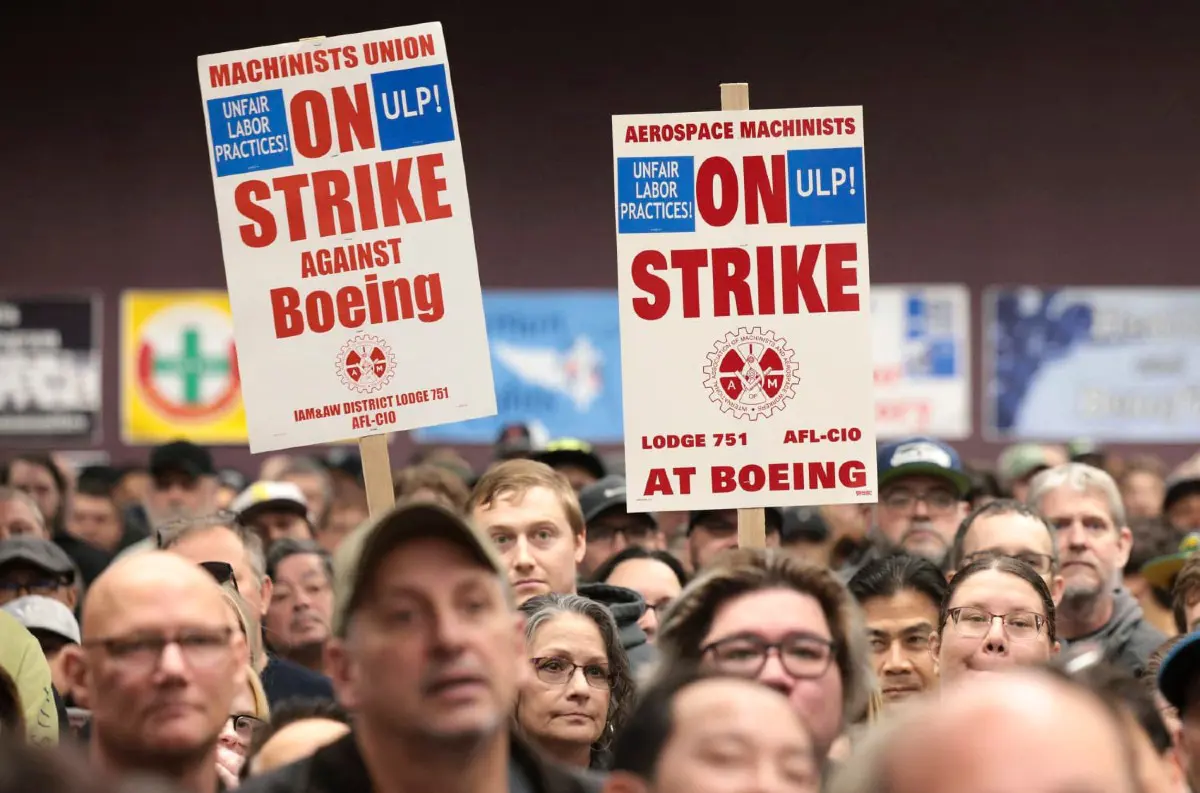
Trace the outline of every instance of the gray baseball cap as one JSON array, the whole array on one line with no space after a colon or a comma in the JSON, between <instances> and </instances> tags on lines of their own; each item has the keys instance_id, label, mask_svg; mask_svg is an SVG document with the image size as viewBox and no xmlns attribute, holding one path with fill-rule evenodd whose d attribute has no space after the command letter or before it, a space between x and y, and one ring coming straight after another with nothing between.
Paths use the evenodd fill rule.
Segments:
<instances>
[{"instance_id":1,"label":"gray baseball cap","mask_svg":"<svg viewBox=\"0 0 1200 793\"><path fill-rule=\"evenodd\" d=\"M12 563L21 562L57 575L75 575L76 569L74 562L58 545L48 540L22 535L0 541L0 567Z\"/></svg>"}]
</instances>

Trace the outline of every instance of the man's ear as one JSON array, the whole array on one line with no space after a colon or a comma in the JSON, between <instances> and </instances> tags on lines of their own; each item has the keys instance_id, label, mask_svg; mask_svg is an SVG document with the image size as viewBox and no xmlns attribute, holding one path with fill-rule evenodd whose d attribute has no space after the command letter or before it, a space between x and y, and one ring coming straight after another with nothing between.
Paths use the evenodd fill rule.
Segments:
<instances>
[{"instance_id":1,"label":"man's ear","mask_svg":"<svg viewBox=\"0 0 1200 793\"><path fill-rule=\"evenodd\" d=\"M607 775L602 788L602 793L648 793L650 787L645 780L633 774L623 771L613 771Z\"/></svg>"},{"instance_id":2,"label":"man's ear","mask_svg":"<svg viewBox=\"0 0 1200 793\"><path fill-rule=\"evenodd\" d=\"M1060 604L1065 590L1065 578L1060 574L1055 574L1051 581L1050 592L1052 601L1057 608Z\"/></svg>"},{"instance_id":3,"label":"man's ear","mask_svg":"<svg viewBox=\"0 0 1200 793\"><path fill-rule=\"evenodd\" d=\"M1126 526L1121 526L1118 531L1118 555L1116 567L1118 570L1123 569L1129 558L1133 544L1133 536L1131 530Z\"/></svg>"},{"instance_id":4,"label":"man's ear","mask_svg":"<svg viewBox=\"0 0 1200 793\"><path fill-rule=\"evenodd\" d=\"M940 677L940 637L937 631L933 631L930 636L929 643L929 650L932 656L934 672Z\"/></svg>"},{"instance_id":5,"label":"man's ear","mask_svg":"<svg viewBox=\"0 0 1200 793\"><path fill-rule=\"evenodd\" d=\"M60 659L61 667L73 691L90 693L90 672L86 656L82 648L76 644L69 644L62 648Z\"/></svg>"},{"instance_id":6,"label":"man's ear","mask_svg":"<svg viewBox=\"0 0 1200 793\"><path fill-rule=\"evenodd\" d=\"M354 666L345 645L346 639L334 637L329 639L324 649L324 670L332 684L337 702L344 708L351 711L355 710L359 703L356 691Z\"/></svg>"},{"instance_id":7,"label":"man's ear","mask_svg":"<svg viewBox=\"0 0 1200 793\"><path fill-rule=\"evenodd\" d=\"M273 596L273 582L270 576L264 574L262 584L260 589L261 597L261 609L262 613L258 616L260 620L265 619L268 610Z\"/></svg>"},{"instance_id":8,"label":"man's ear","mask_svg":"<svg viewBox=\"0 0 1200 793\"><path fill-rule=\"evenodd\" d=\"M576 565L581 564L586 553L586 527L578 533L575 538L575 551L574 558Z\"/></svg>"},{"instance_id":9,"label":"man's ear","mask_svg":"<svg viewBox=\"0 0 1200 793\"><path fill-rule=\"evenodd\" d=\"M1061 649L1061 643L1056 639L1051 648L1051 655L1056 656L1060 653Z\"/></svg>"}]
</instances>

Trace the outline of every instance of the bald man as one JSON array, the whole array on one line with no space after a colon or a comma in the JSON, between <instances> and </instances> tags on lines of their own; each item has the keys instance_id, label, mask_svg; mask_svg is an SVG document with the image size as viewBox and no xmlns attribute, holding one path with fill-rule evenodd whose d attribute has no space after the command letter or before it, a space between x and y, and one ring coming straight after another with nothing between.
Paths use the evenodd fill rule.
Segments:
<instances>
[{"instance_id":1,"label":"bald man","mask_svg":"<svg viewBox=\"0 0 1200 793\"><path fill-rule=\"evenodd\" d=\"M892 793L954 793L981 790L997 793L1135 793L1139 790L1133 752L1116 711L1082 686L1043 669L1021 669L945 690L943 695L900 710L892 720L870 733L834 777L830 793L870 793L885 789Z\"/></svg>"},{"instance_id":2,"label":"bald man","mask_svg":"<svg viewBox=\"0 0 1200 793\"><path fill-rule=\"evenodd\" d=\"M215 580L205 570L173 553L150 551L117 560L95 581L86 600L82 620L82 646L73 649L64 666L74 685L84 689L92 710L91 757L99 767L118 774L151 773L167 776L186 793L215 793L220 790L215 759L219 735L230 714L235 691L243 684L248 655L244 637L233 628L231 615Z\"/></svg>"}]
</instances>

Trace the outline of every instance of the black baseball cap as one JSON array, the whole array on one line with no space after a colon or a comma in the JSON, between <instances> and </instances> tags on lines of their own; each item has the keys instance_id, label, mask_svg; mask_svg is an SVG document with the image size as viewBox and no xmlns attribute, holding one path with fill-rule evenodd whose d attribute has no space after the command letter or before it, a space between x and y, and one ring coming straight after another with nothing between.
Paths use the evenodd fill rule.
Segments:
<instances>
[{"instance_id":1,"label":"black baseball cap","mask_svg":"<svg viewBox=\"0 0 1200 793\"><path fill-rule=\"evenodd\" d=\"M805 507L792 507L783 510L782 515L781 544L785 544L801 542L812 543L819 543L824 542L829 538L830 528L817 507L807 506Z\"/></svg>"},{"instance_id":2,"label":"black baseball cap","mask_svg":"<svg viewBox=\"0 0 1200 793\"><path fill-rule=\"evenodd\" d=\"M627 482L623 476L609 475L581 489L579 493L579 500L585 525L610 509L621 508L624 512L627 508ZM658 525L652 513L629 513L645 518L651 525Z\"/></svg>"},{"instance_id":3,"label":"black baseball cap","mask_svg":"<svg viewBox=\"0 0 1200 793\"><path fill-rule=\"evenodd\" d=\"M1200 672L1200 632L1194 632L1189 634L1175 645L1167 654L1160 665L1157 681L1159 689L1167 701L1182 713L1187 705L1187 694L1192 681Z\"/></svg>"},{"instance_id":4,"label":"black baseball cap","mask_svg":"<svg viewBox=\"0 0 1200 793\"><path fill-rule=\"evenodd\" d=\"M590 473L597 479L603 479L607 473L605 464L589 442L573 438L565 438L552 441L541 451L533 455L533 459L555 468L565 465L576 466Z\"/></svg>"},{"instance_id":5,"label":"black baseball cap","mask_svg":"<svg viewBox=\"0 0 1200 793\"><path fill-rule=\"evenodd\" d=\"M152 476L158 477L170 472L180 472L193 477L217 474L211 455L206 448L185 440L178 440L154 447L150 455L149 469Z\"/></svg>"},{"instance_id":6,"label":"black baseball cap","mask_svg":"<svg viewBox=\"0 0 1200 793\"><path fill-rule=\"evenodd\" d=\"M764 507L764 520L767 533L778 533L782 531L783 523L783 513L781 509L776 507ZM734 512L736 522L736 508L727 510L697 510L690 513L686 532L690 534L697 525L705 522L706 518L725 512Z\"/></svg>"}]
</instances>

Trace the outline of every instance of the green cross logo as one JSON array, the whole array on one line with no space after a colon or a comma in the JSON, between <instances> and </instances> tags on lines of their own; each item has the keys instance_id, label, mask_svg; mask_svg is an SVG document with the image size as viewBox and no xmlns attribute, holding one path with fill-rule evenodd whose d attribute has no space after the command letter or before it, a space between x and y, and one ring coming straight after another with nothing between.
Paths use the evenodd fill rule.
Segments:
<instances>
[{"instance_id":1,"label":"green cross logo","mask_svg":"<svg viewBox=\"0 0 1200 793\"><path fill-rule=\"evenodd\" d=\"M176 375L182 379L184 405L195 406L201 404L201 386L210 375L226 375L230 373L231 362L228 356L222 357L206 357L201 349L201 333L196 327L186 327L182 334L182 354L176 357L165 357L154 356L153 371L155 375Z\"/></svg>"}]
</instances>

